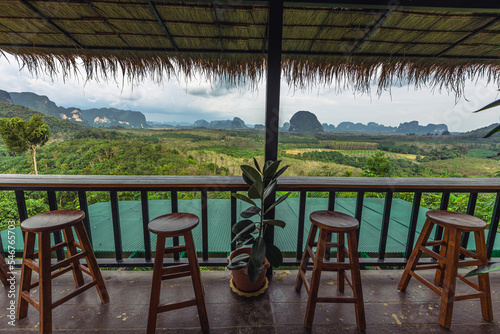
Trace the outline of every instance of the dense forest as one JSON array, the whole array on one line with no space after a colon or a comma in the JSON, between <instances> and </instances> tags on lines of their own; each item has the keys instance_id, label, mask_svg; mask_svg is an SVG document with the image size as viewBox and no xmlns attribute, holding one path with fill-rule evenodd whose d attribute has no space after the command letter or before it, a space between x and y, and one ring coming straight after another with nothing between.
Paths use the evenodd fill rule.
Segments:
<instances>
[{"instance_id":1,"label":"dense forest","mask_svg":"<svg viewBox=\"0 0 500 334\"><path fill-rule=\"evenodd\" d=\"M39 115L50 128L51 140L37 150L38 168L40 174L122 175L240 175L239 165L250 163L253 156L262 161L265 135L262 130L164 129L89 128L39 113L20 106L0 102L0 117L10 118L16 116L27 120L34 115ZM487 139L482 138L487 128L473 132L459 135L433 136L384 135L367 133L348 134L328 133L307 136L293 135L285 131L279 134L279 157L290 166L286 175L310 176L419 177L494 177L500 168L496 157L500 144L498 135ZM11 173L26 174L33 173L33 163L27 154L13 154L0 142L0 173ZM0 207L4 219L18 220L13 192L1 191L0 196ZM47 210L46 194L30 193L28 197L29 215ZM491 214L492 196L481 194L477 209L480 216L487 218ZM78 202L76 192L58 193L59 207L76 207ZM467 195L452 194L449 208L463 211L467 203ZM423 205L430 207L439 206L439 195L428 194L423 197ZM106 193L89 193L89 204L109 200ZM121 192L120 199L138 199L139 194ZM410 201L412 194L395 194ZM153 194L152 197L168 198L169 194ZM227 198L230 194L210 194ZM325 196L310 192L309 196ZM198 195L185 193L186 198ZM367 194L367 196L381 196L381 194ZM346 193L338 196L354 196Z\"/></svg>"}]
</instances>

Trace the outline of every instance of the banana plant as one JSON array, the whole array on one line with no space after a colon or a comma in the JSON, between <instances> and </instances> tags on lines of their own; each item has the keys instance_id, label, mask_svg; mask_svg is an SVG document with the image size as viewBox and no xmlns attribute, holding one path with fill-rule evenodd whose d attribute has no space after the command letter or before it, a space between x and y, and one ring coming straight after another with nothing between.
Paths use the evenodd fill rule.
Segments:
<instances>
[{"instance_id":1,"label":"banana plant","mask_svg":"<svg viewBox=\"0 0 500 334\"><path fill-rule=\"evenodd\" d=\"M495 107L500 106L500 99L496 100L497 101L492 102L480 109L473 112L476 113L485 110L490 109ZM496 133L500 131L500 125L497 126L487 134L483 137L486 138L487 138Z\"/></svg>"},{"instance_id":2,"label":"banana plant","mask_svg":"<svg viewBox=\"0 0 500 334\"><path fill-rule=\"evenodd\" d=\"M282 264L283 257L280 249L272 244L266 244L264 237L265 232L268 226L272 225L284 228L286 224L284 221L275 219L265 219L265 215L286 199L291 194L289 192L281 196L265 209L264 203L267 198L274 195L277 184L278 177L282 175L289 166L288 164L279 169L281 160L275 161L268 160L261 169L255 157L254 162L255 167L248 165L244 165L240 166L243 173L243 179L250 187L246 195L235 193L232 196L251 205L240 214L243 219L235 224L232 228L232 232L236 234L232 242L236 242L237 249L245 246L252 245L250 255L246 254L242 254L233 258L226 268L233 270L241 269L247 267L248 276L251 282L256 282L260 273L262 272L266 257L271 265L277 267ZM250 219L255 216L259 217L256 222Z\"/></svg>"}]
</instances>

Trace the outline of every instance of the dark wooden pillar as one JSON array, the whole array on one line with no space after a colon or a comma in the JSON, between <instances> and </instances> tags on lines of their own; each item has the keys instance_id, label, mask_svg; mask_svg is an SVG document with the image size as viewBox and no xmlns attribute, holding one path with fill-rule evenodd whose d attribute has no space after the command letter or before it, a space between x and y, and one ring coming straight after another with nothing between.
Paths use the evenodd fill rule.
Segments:
<instances>
[{"instance_id":1,"label":"dark wooden pillar","mask_svg":"<svg viewBox=\"0 0 500 334\"><path fill-rule=\"evenodd\" d=\"M274 0L269 2L269 13L268 24L269 30L268 34L267 73L266 100L266 122L265 161L272 160L277 160L278 144L279 115L280 93L281 71L282 35L283 11L283 0ZM270 244L274 243L274 226L268 226L265 236L264 236L266 243ZM269 207L274 201L275 192L269 196L265 203L265 208ZM273 210L264 217L271 220L275 215ZM272 266L266 274L272 275Z\"/></svg>"}]
</instances>

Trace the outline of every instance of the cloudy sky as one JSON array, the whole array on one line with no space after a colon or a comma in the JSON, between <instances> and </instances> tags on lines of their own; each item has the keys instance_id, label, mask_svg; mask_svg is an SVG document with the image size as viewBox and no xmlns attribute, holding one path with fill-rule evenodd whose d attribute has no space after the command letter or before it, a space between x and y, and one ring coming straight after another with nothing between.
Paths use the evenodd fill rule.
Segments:
<instances>
[{"instance_id":1,"label":"cloudy sky","mask_svg":"<svg viewBox=\"0 0 500 334\"><path fill-rule=\"evenodd\" d=\"M265 107L265 82L260 83L256 90L215 86L200 79L196 79L189 82L183 79L174 79L159 85L148 80L133 86L127 83L111 81L107 82L85 81L82 77L63 80L62 78L34 77L25 69L20 70L17 61L13 58L5 58L0 55L0 89L10 92L23 92L27 91L46 96L60 106L66 107L91 108L112 107L140 111L144 113L148 121L162 121L193 122L200 119L211 120L231 119L236 116L251 124L263 124ZM295 91L282 82L280 125L289 120L294 113L300 110L307 110L315 113L320 122L337 125L344 121L365 123L372 122L397 127L400 123L416 120L422 125L430 123L446 123L451 131L468 131L500 121L500 108L473 114L473 111L500 97L496 85L486 85L483 79L476 82L467 82L465 96L457 101L453 93L434 91L427 89L415 90L414 86L395 87L378 97L375 87L370 95L348 91L338 92L332 88L317 88L306 91Z\"/></svg>"}]
</instances>

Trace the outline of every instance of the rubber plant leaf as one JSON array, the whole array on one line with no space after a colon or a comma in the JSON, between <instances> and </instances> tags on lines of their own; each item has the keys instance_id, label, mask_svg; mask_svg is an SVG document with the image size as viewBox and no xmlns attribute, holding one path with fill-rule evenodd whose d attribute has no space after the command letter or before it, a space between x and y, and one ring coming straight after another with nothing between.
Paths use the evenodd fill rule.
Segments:
<instances>
[{"instance_id":1,"label":"rubber plant leaf","mask_svg":"<svg viewBox=\"0 0 500 334\"><path fill-rule=\"evenodd\" d=\"M493 271L497 271L500 270L500 262L496 263L493 263L489 265L481 267L480 267L469 272L465 275L463 276L466 277L475 276L488 273Z\"/></svg>"},{"instance_id":2,"label":"rubber plant leaf","mask_svg":"<svg viewBox=\"0 0 500 334\"><path fill-rule=\"evenodd\" d=\"M247 176L250 180L254 181L261 180L261 175L258 171L258 170L251 166L247 165L243 165L242 164L241 169L243 172L243 174Z\"/></svg>"},{"instance_id":3,"label":"rubber plant leaf","mask_svg":"<svg viewBox=\"0 0 500 334\"><path fill-rule=\"evenodd\" d=\"M277 267L281 266L283 262L283 259L282 254L279 248L274 245L270 244L266 246L266 257L272 266Z\"/></svg>"},{"instance_id":4,"label":"rubber plant leaf","mask_svg":"<svg viewBox=\"0 0 500 334\"><path fill-rule=\"evenodd\" d=\"M252 186L254 182L254 181L249 178L244 174L242 174L243 179L247 185L248 184L250 186Z\"/></svg>"},{"instance_id":5,"label":"rubber plant leaf","mask_svg":"<svg viewBox=\"0 0 500 334\"><path fill-rule=\"evenodd\" d=\"M260 267L263 265L266 255L266 244L263 237L259 237L257 238L256 238L251 251L250 261L256 266L254 267Z\"/></svg>"},{"instance_id":6,"label":"rubber plant leaf","mask_svg":"<svg viewBox=\"0 0 500 334\"><path fill-rule=\"evenodd\" d=\"M257 214L261 211L259 207L255 206L252 206L241 212L240 216L244 218L249 218Z\"/></svg>"},{"instance_id":7,"label":"rubber plant leaf","mask_svg":"<svg viewBox=\"0 0 500 334\"><path fill-rule=\"evenodd\" d=\"M498 100L497 100L489 104L478 110L477 110L473 112L475 113L492 108L499 106L500 106L500 99Z\"/></svg>"},{"instance_id":8,"label":"rubber plant leaf","mask_svg":"<svg viewBox=\"0 0 500 334\"><path fill-rule=\"evenodd\" d=\"M237 262L231 262L227 267L227 269L231 270L235 270L242 269L246 267L248 263L246 262L241 261Z\"/></svg>"},{"instance_id":9,"label":"rubber plant leaf","mask_svg":"<svg viewBox=\"0 0 500 334\"><path fill-rule=\"evenodd\" d=\"M254 283L256 282L259 276L259 275L262 270L262 266L260 267L256 267L251 260L248 264L247 270L248 276L251 282Z\"/></svg>"},{"instance_id":10,"label":"rubber plant leaf","mask_svg":"<svg viewBox=\"0 0 500 334\"><path fill-rule=\"evenodd\" d=\"M231 263L235 262L246 261L249 259L250 255L245 253L243 254L238 255L231 259Z\"/></svg>"},{"instance_id":11,"label":"rubber plant leaf","mask_svg":"<svg viewBox=\"0 0 500 334\"><path fill-rule=\"evenodd\" d=\"M260 173L261 171L260 167L255 157L253 157L253 160L256 168Z\"/></svg>"},{"instance_id":12,"label":"rubber plant leaf","mask_svg":"<svg viewBox=\"0 0 500 334\"><path fill-rule=\"evenodd\" d=\"M280 220L269 219L271 220L264 220L264 223L269 224L274 226L278 226L282 228L283 228L287 225L286 224L284 221Z\"/></svg>"},{"instance_id":13,"label":"rubber plant leaf","mask_svg":"<svg viewBox=\"0 0 500 334\"><path fill-rule=\"evenodd\" d=\"M255 229L255 224L252 224L247 226L235 236L231 242L233 242L237 241L238 238L242 235L248 234L249 236Z\"/></svg>"},{"instance_id":14,"label":"rubber plant leaf","mask_svg":"<svg viewBox=\"0 0 500 334\"><path fill-rule=\"evenodd\" d=\"M265 199L270 195L271 195L276 187L277 183L277 181L275 180L268 184L269 185L265 188L264 192L263 199Z\"/></svg>"},{"instance_id":15,"label":"rubber plant leaf","mask_svg":"<svg viewBox=\"0 0 500 334\"><path fill-rule=\"evenodd\" d=\"M500 131L500 125L499 125L496 127L483 137L486 138L487 138Z\"/></svg>"},{"instance_id":16,"label":"rubber plant leaf","mask_svg":"<svg viewBox=\"0 0 500 334\"><path fill-rule=\"evenodd\" d=\"M291 192L288 192L288 193L282 196L267 209L265 213L266 214L276 207L276 206L282 202L289 196Z\"/></svg>"},{"instance_id":17,"label":"rubber plant leaf","mask_svg":"<svg viewBox=\"0 0 500 334\"><path fill-rule=\"evenodd\" d=\"M281 160L277 160L270 164L263 172L263 176L266 178L271 178L276 172L281 162Z\"/></svg>"},{"instance_id":18,"label":"rubber plant leaf","mask_svg":"<svg viewBox=\"0 0 500 334\"><path fill-rule=\"evenodd\" d=\"M251 227L255 228L255 225L256 223L250 220L246 219L238 222L232 227L232 232L236 234L238 234L246 230L250 231L248 230L251 230L246 228Z\"/></svg>"},{"instance_id":19,"label":"rubber plant leaf","mask_svg":"<svg viewBox=\"0 0 500 334\"><path fill-rule=\"evenodd\" d=\"M284 173L289 166L290 165L286 165L283 167L277 172L276 173L273 177L275 179L276 179Z\"/></svg>"},{"instance_id":20,"label":"rubber plant leaf","mask_svg":"<svg viewBox=\"0 0 500 334\"><path fill-rule=\"evenodd\" d=\"M253 243L255 239L254 238L251 234L242 234L237 238L235 238L235 240L238 244L238 248L248 244L252 244Z\"/></svg>"},{"instance_id":21,"label":"rubber plant leaf","mask_svg":"<svg viewBox=\"0 0 500 334\"><path fill-rule=\"evenodd\" d=\"M260 179L255 181L248 191L248 196L253 199L257 199L258 198L262 199L264 191L264 185Z\"/></svg>"},{"instance_id":22,"label":"rubber plant leaf","mask_svg":"<svg viewBox=\"0 0 500 334\"><path fill-rule=\"evenodd\" d=\"M254 206L258 206L257 205L253 200L246 196L242 194L234 193L233 192L232 196L243 201L248 203Z\"/></svg>"}]
</instances>

